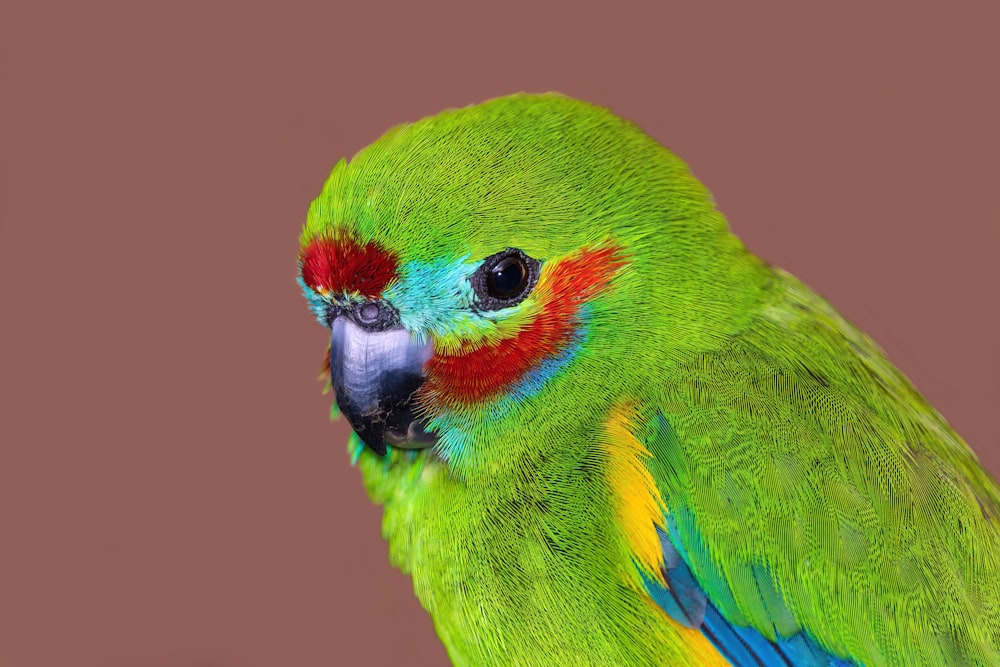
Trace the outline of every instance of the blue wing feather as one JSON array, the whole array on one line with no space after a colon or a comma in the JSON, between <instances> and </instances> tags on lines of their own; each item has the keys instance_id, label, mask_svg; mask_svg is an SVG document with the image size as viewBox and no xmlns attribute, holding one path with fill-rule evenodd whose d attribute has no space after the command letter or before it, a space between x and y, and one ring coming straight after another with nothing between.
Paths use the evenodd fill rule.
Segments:
<instances>
[{"instance_id":1,"label":"blue wing feather","mask_svg":"<svg viewBox=\"0 0 1000 667\"><path fill-rule=\"evenodd\" d=\"M670 511L665 516L665 530L658 530L664 565L662 573L667 586L652 578L644 578L645 586L653 600L679 624L700 630L734 667L861 667L856 663L839 658L827 652L797 624L765 566L750 563L738 573L755 585L757 597L749 606L751 617L746 615L748 606L737 604L727 578L715 565L696 525L694 516L685 506L672 504L669 497L662 497ZM684 461L675 433L661 413L652 420L646 441L655 455L649 462L655 479L675 479L682 475ZM742 590L752 590L755 586L743 586Z\"/></svg>"},{"instance_id":2,"label":"blue wing feather","mask_svg":"<svg viewBox=\"0 0 1000 667\"><path fill-rule=\"evenodd\" d=\"M663 573L667 586L663 586L654 580L644 577L645 586L651 597L673 619L686 627L699 629L734 667L854 667L854 663L844 661L829 654L803 632L797 629L774 590L766 584L770 579L758 571L755 577L761 597L766 600L776 630L795 628L793 632L783 637L779 631L776 641L770 640L753 627L735 624L724 617L694 577L682 549L676 546L669 533L658 530L664 561ZM673 517L667 516L668 532L676 534L678 529Z\"/></svg>"}]
</instances>

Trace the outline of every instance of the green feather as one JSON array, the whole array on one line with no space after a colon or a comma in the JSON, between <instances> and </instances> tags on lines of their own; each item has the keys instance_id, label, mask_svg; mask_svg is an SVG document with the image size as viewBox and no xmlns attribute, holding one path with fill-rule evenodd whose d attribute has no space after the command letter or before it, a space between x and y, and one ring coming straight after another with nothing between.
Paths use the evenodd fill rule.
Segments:
<instances>
[{"instance_id":1,"label":"green feather","mask_svg":"<svg viewBox=\"0 0 1000 667\"><path fill-rule=\"evenodd\" d=\"M797 623L833 654L852 657L868 665L985 665L1000 662L1000 494L971 451L872 342L794 278L777 270L752 326L733 338L724 350L702 354L660 386L655 401L671 425L670 434L652 432L648 440L655 459L669 463L654 470L661 492L674 511L689 511L707 548L692 564L696 578L729 587L732 597L714 596L722 613L764 630L771 617L749 568L763 566Z\"/></svg>"},{"instance_id":2,"label":"green feather","mask_svg":"<svg viewBox=\"0 0 1000 667\"><path fill-rule=\"evenodd\" d=\"M665 506L696 581L729 622L755 628L771 640L803 631L830 654L864 665L1000 664L1000 491L971 451L871 341L798 281L748 253L684 163L633 125L598 107L555 95L517 95L442 114L394 129L349 161L338 162L308 214L301 243L320 235L349 235L389 250L405 269L387 291L413 335L430 337L442 354L460 344L485 345L524 326L539 306L532 297L489 316L474 309L466 279L485 256L516 246L548 267L586 248L615 244L627 262L579 320L579 349L535 391L474 402L442 400L429 407L446 448L374 456L353 437L351 446L372 499L385 507L383 527L392 562L413 577L415 589L455 664L558 664L675 665L723 664L699 632L682 628L654 604L639 584L636 543L657 529L648 515L621 516L623 488L645 489L651 498L635 507ZM620 479L630 444L609 440L607 425L622 405L636 413L629 425L650 453L631 462L648 466L650 482Z\"/></svg>"}]
</instances>

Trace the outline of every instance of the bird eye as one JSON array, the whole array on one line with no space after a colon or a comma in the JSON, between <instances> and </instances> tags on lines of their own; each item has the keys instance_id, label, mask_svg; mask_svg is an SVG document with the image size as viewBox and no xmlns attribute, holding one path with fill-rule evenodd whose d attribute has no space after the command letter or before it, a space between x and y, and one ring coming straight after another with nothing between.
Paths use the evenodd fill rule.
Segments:
<instances>
[{"instance_id":1,"label":"bird eye","mask_svg":"<svg viewBox=\"0 0 1000 667\"><path fill-rule=\"evenodd\" d=\"M510 248L486 258L473 276L472 282L482 308L494 310L511 306L523 300L532 289L537 279L539 263L516 248Z\"/></svg>"},{"instance_id":2,"label":"bird eye","mask_svg":"<svg viewBox=\"0 0 1000 667\"><path fill-rule=\"evenodd\" d=\"M487 277L487 290L489 295L497 299L509 299L517 295L522 291L528 280L528 269L526 263L521 257L515 255L502 258L490 271Z\"/></svg>"}]
</instances>

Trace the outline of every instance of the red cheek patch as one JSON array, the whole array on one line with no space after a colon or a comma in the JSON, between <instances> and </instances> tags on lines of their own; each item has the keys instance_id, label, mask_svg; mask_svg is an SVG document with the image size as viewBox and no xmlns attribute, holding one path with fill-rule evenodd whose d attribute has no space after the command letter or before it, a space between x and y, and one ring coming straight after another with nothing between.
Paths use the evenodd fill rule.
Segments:
<instances>
[{"instance_id":1,"label":"red cheek patch","mask_svg":"<svg viewBox=\"0 0 1000 667\"><path fill-rule=\"evenodd\" d=\"M331 238L317 237L310 241L300 252L301 273L303 281L312 289L321 293L357 292L368 298L378 298L383 288L396 276L397 264L396 257L375 244L360 244L348 237Z\"/></svg>"},{"instance_id":2,"label":"red cheek patch","mask_svg":"<svg viewBox=\"0 0 1000 667\"><path fill-rule=\"evenodd\" d=\"M535 288L534 298L540 302L540 310L532 321L512 336L488 345L462 347L454 354L434 356L426 365L427 379L420 390L423 399L430 402L461 403L467 404L487 399L507 389L543 360L558 353L572 338L581 306L605 289L624 260L616 246L585 249L544 269Z\"/></svg>"}]
</instances>

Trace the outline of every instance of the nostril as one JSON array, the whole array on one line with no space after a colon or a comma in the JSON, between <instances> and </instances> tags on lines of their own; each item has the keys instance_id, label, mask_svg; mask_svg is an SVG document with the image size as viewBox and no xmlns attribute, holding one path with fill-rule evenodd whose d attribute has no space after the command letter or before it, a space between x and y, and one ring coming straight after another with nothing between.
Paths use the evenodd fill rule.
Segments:
<instances>
[{"instance_id":1,"label":"nostril","mask_svg":"<svg viewBox=\"0 0 1000 667\"><path fill-rule=\"evenodd\" d=\"M392 306L382 300L371 300L355 304L351 309L350 317L356 324L369 331L383 331L399 325L398 314Z\"/></svg>"},{"instance_id":2,"label":"nostril","mask_svg":"<svg viewBox=\"0 0 1000 667\"><path fill-rule=\"evenodd\" d=\"M375 323L379 320L381 308L375 303L369 302L361 305L356 312L360 323L366 325L370 325Z\"/></svg>"}]
</instances>

